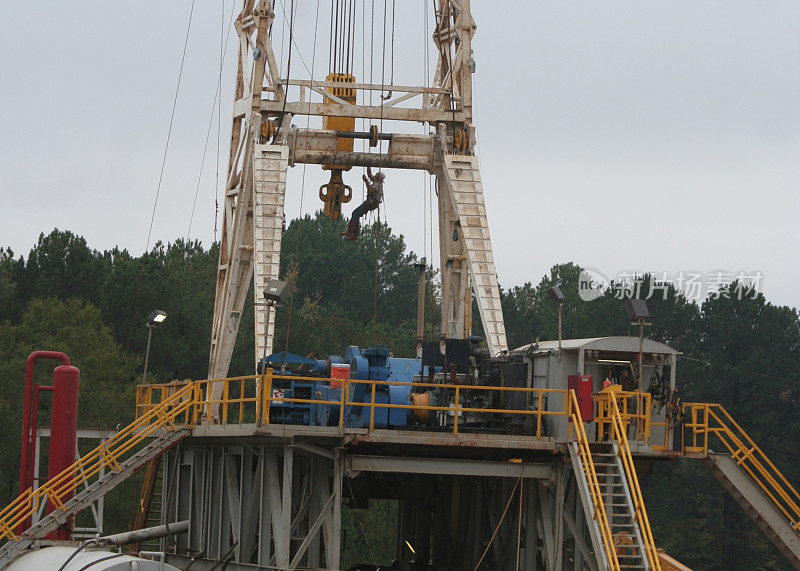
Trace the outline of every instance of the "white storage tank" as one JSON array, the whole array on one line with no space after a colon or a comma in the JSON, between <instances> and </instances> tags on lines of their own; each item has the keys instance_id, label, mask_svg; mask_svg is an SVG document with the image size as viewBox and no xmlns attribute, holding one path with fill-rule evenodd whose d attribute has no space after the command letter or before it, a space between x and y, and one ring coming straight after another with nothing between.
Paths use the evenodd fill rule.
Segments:
<instances>
[{"instance_id":1,"label":"white storage tank","mask_svg":"<svg viewBox=\"0 0 800 571\"><path fill-rule=\"evenodd\" d=\"M27 552L16 559L5 568L6 571L83 571L179 571L176 567L157 561L147 560L105 549L87 548L80 551L76 554L77 547L59 545L45 547ZM73 554L75 554L67 565L61 568Z\"/></svg>"}]
</instances>

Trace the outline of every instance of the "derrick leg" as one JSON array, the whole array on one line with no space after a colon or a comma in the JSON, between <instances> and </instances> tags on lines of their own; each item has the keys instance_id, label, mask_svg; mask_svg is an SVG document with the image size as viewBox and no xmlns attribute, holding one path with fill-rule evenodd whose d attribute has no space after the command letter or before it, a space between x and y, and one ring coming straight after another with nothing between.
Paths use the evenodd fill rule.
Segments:
<instances>
[{"instance_id":1,"label":"derrick leg","mask_svg":"<svg viewBox=\"0 0 800 571\"><path fill-rule=\"evenodd\" d=\"M472 302L468 293L467 268L469 271L469 285L474 293L489 350L493 356L507 350L507 343L495 266L490 237L477 155L448 155L444 156L442 171L438 178L440 225L440 249L442 273L443 308L442 315L442 335L452 337L465 337L470 334L467 317Z\"/></svg>"},{"instance_id":2,"label":"derrick leg","mask_svg":"<svg viewBox=\"0 0 800 571\"><path fill-rule=\"evenodd\" d=\"M264 290L271 279L278 279L280 270L280 257L283 228L285 193L288 164L288 147L276 145L256 145L255 150L254 175L254 207L253 212L255 257L254 266L255 336L255 357L256 363L266 355L270 355L272 351L275 320L275 312L264 305Z\"/></svg>"},{"instance_id":3,"label":"derrick leg","mask_svg":"<svg viewBox=\"0 0 800 571\"><path fill-rule=\"evenodd\" d=\"M233 238L229 244L224 241L220 245L221 249L215 305L209 379L223 378L227 375L246 297L251 281L255 281L255 354L256 362L264 356L264 351L271 354L274 329L274 315L264 303L263 291L269 280L278 277L280 268L280 254L285 196L286 174L288 167L288 147L284 145L255 145L251 166L242 170L244 177L236 206L226 204L225 221L233 219L233 230L222 234ZM220 400L223 388L222 383L211 383L211 400ZM208 412L211 421L217 420L218 407L211 405Z\"/></svg>"}]
</instances>

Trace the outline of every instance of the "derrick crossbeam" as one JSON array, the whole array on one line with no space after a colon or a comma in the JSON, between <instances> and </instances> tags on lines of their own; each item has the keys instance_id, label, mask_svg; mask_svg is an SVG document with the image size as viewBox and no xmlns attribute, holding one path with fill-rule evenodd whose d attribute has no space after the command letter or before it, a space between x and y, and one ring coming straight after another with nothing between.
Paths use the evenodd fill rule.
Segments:
<instances>
[{"instance_id":1,"label":"derrick crossbeam","mask_svg":"<svg viewBox=\"0 0 800 571\"><path fill-rule=\"evenodd\" d=\"M273 100L261 101L261 111L266 114L277 116L282 114L319 116L328 115L339 117L349 117L375 120L398 121L407 121L425 123L456 122L463 122L467 118L463 111L455 111L404 107L368 105L344 105L339 103L297 102L287 102L284 109L283 102Z\"/></svg>"},{"instance_id":2,"label":"derrick crossbeam","mask_svg":"<svg viewBox=\"0 0 800 571\"><path fill-rule=\"evenodd\" d=\"M346 81L282 78L269 33L276 16L267 0L246 0L235 23L239 44L228 168L226 182L210 352L208 379L226 378L250 285L254 283L256 361L271 353L275 316L263 304L263 284L280 277L280 253L287 170L297 163L423 170L437 177L443 298L440 338L467 338L471 332L471 308L474 295L491 355L495 356L507 350L504 324L475 147L475 131L472 121L472 38L476 29L468 0L437 0L435 4L435 29L432 38L439 55L431 87L358 83L351 74ZM378 122L383 131L383 120L420 123L429 127L430 134L378 133L373 153L348 152L353 126L332 130L298 129L291 124L294 115L319 116L353 124L352 117ZM363 105L354 94L381 91L379 105ZM206 414L210 422L218 421L214 405ZM219 400L221 387L212 387L212 399Z\"/></svg>"}]
</instances>

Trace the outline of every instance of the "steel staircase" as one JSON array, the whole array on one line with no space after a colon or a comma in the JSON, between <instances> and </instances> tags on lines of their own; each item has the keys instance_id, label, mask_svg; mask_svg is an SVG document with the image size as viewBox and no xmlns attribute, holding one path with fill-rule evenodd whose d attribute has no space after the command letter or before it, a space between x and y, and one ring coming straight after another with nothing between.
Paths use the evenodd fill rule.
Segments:
<instances>
[{"instance_id":1,"label":"steel staircase","mask_svg":"<svg viewBox=\"0 0 800 571\"><path fill-rule=\"evenodd\" d=\"M646 569L661 570L661 565L653 538L627 438L627 425L623 420L615 394L601 393L604 402L605 420L609 425L610 442L584 443L585 433L579 414L573 416L573 426L577 426L578 438L569 444L570 454L579 492L587 519L598 567L602 569ZM574 391L570 391L574 409L578 406ZM580 448L589 449L588 454Z\"/></svg>"},{"instance_id":2,"label":"steel staircase","mask_svg":"<svg viewBox=\"0 0 800 571\"><path fill-rule=\"evenodd\" d=\"M800 537L792 526L770 500L748 476L744 470L727 454L716 454L712 452L703 461L707 468L739 504L753 521L781 552L795 569L800 569Z\"/></svg>"},{"instance_id":3,"label":"steel staircase","mask_svg":"<svg viewBox=\"0 0 800 571\"><path fill-rule=\"evenodd\" d=\"M194 383L190 383L157 405L71 466L35 490L29 489L0 512L0 536L8 540L0 549L0 570L7 565L37 540L64 524L68 518L84 509L124 481L139 469L190 434L196 414ZM45 501L50 501L57 508L19 535L14 532L18 527L23 526L34 511ZM88 485L82 491L70 497L83 484ZM183 425L178 423L188 418L189 422ZM104 468L105 475L99 475Z\"/></svg>"},{"instance_id":4,"label":"steel staircase","mask_svg":"<svg viewBox=\"0 0 800 571\"><path fill-rule=\"evenodd\" d=\"M795 569L800 569L800 495L751 438L721 405L706 403L688 403L684 405L685 421L684 439L682 448L684 456L700 458L708 469L787 559ZM715 453L709 446L710 437L715 437L714 444L721 444L728 453Z\"/></svg>"},{"instance_id":5,"label":"steel staircase","mask_svg":"<svg viewBox=\"0 0 800 571\"><path fill-rule=\"evenodd\" d=\"M493 256L479 167L478 156L446 155L444 159L445 180L465 241L465 253L476 301L481 317L488 346L493 356L508 349L495 265Z\"/></svg>"},{"instance_id":6,"label":"steel staircase","mask_svg":"<svg viewBox=\"0 0 800 571\"><path fill-rule=\"evenodd\" d=\"M620 569L650 569L639 528L636 522L634 506L619 453L618 443L597 443L591 445L592 457L606 510Z\"/></svg>"}]
</instances>

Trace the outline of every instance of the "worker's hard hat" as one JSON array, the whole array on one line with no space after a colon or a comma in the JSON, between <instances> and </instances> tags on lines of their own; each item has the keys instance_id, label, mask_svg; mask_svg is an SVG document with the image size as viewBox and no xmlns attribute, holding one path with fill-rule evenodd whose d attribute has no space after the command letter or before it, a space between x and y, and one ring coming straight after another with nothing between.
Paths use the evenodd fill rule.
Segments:
<instances>
[{"instance_id":1,"label":"worker's hard hat","mask_svg":"<svg viewBox=\"0 0 800 571\"><path fill-rule=\"evenodd\" d=\"M376 179L382 181L386 178L385 177L384 173L380 172L377 172L375 176Z\"/></svg>"}]
</instances>

